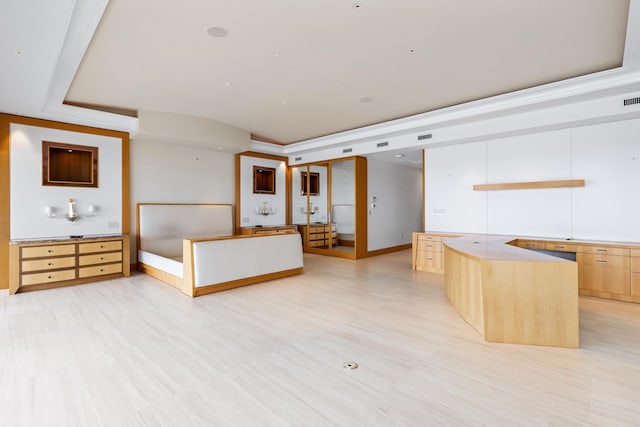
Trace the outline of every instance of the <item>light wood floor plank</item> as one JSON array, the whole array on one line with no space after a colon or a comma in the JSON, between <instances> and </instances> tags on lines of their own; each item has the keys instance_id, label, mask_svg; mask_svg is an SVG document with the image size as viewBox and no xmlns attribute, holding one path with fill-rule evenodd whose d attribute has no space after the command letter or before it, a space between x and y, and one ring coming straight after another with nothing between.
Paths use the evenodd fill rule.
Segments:
<instances>
[{"instance_id":1,"label":"light wood floor plank","mask_svg":"<svg viewBox=\"0 0 640 427\"><path fill-rule=\"evenodd\" d=\"M580 298L581 346L579 350L488 343L455 312L446 299L441 275L412 271L410 250L356 261L305 254L305 274L191 299L149 276L139 274L117 280L15 295L0 295L0 425L5 426L325 426L419 426L432 425L481 426L636 426L640 417L640 305L588 298ZM352 371L341 366L347 361L356 361L360 367Z\"/></svg>"}]
</instances>

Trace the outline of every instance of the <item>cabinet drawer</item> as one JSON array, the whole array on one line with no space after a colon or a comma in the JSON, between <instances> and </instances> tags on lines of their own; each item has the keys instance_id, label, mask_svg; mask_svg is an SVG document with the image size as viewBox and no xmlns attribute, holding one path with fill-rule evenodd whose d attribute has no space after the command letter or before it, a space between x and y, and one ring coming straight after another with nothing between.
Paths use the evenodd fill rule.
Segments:
<instances>
[{"instance_id":1,"label":"cabinet drawer","mask_svg":"<svg viewBox=\"0 0 640 427\"><path fill-rule=\"evenodd\" d=\"M418 260L417 262L419 266L425 267L438 268L442 268L442 253L435 252L431 253L426 253L418 254Z\"/></svg>"},{"instance_id":2,"label":"cabinet drawer","mask_svg":"<svg viewBox=\"0 0 640 427\"><path fill-rule=\"evenodd\" d=\"M577 248L576 245L573 244L557 243L550 242L546 243L544 248L547 250L550 250L568 252L576 252Z\"/></svg>"},{"instance_id":3,"label":"cabinet drawer","mask_svg":"<svg viewBox=\"0 0 640 427\"><path fill-rule=\"evenodd\" d=\"M600 246L578 245L578 251L580 252L594 254L615 255L620 256L625 255L629 255L629 249L614 247Z\"/></svg>"},{"instance_id":4,"label":"cabinet drawer","mask_svg":"<svg viewBox=\"0 0 640 427\"><path fill-rule=\"evenodd\" d=\"M323 238L324 239L316 240L311 240L308 242L308 246L311 247L320 247L325 246L327 245L327 241Z\"/></svg>"},{"instance_id":5,"label":"cabinet drawer","mask_svg":"<svg viewBox=\"0 0 640 427\"><path fill-rule=\"evenodd\" d=\"M419 242L418 247L418 251L423 252L431 253L434 252L442 252L443 248L442 243L437 241L433 242L432 241L428 241L426 242Z\"/></svg>"},{"instance_id":6,"label":"cabinet drawer","mask_svg":"<svg viewBox=\"0 0 640 427\"><path fill-rule=\"evenodd\" d=\"M517 246L522 248L531 249L545 249L545 243L543 242L533 241L523 240L519 240Z\"/></svg>"},{"instance_id":7,"label":"cabinet drawer","mask_svg":"<svg viewBox=\"0 0 640 427\"><path fill-rule=\"evenodd\" d=\"M55 282L75 279L75 270L74 269L70 270L62 270L50 272L42 273L26 274L22 275L21 286L25 286L29 285Z\"/></svg>"},{"instance_id":8,"label":"cabinet drawer","mask_svg":"<svg viewBox=\"0 0 640 427\"><path fill-rule=\"evenodd\" d=\"M63 245L54 245L46 246L30 247L26 247L22 248L22 258L26 258L47 257L63 255L71 255L75 254L75 245L73 244Z\"/></svg>"},{"instance_id":9,"label":"cabinet drawer","mask_svg":"<svg viewBox=\"0 0 640 427\"><path fill-rule=\"evenodd\" d=\"M630 258L631 262L631 272L633 272L640 273L640 257L632 257Z\"/></svg>"},{"instance_id":10,"label":"cabinet drawer","mask_svg":"<svg viewBox=\"0 0 640 427\"><path fill-rule=\"evenodd\" d=\"M33 260L22 261L22 271L24 272L44 270L51 270L65 268L75 267L75 257L62 257L60 258L56 258Z\"/></svg>"},{"instance_id":11,"label":"cabinet drawer","mask_svg":"<svg viewBox=\"0 0 640 427\"><path fill-rule=\"evenodd\" d=\"M323 226L310 226L309 229L308 228L310 234L313 233L324 233L326 230L327 232L327 227Z\"/></svg>"},{"instance_id":12,"label":"cabinet drawer","mask_svg":"<svg viewBox=\"0 0 640 427\"><path fill-rule=\"evenodd\" d=\"M122 261L122 252L113 252L109 253L90 255L84 255L79 257L79 266L83 266L95 264L101 264Z\"/></svg>"},{"instance_id":13,"label":"cabinet drawer","mask_svg":"<svg viewBox=\"0 0 640 427\"><path fill-rule=\"evenodd\" d=\"M579 286L580 288L617 294L630 295L630 258L626 256L605 255L585 253L578 253L577 257L579 276Z\"/></svg>"},{"instance_id":14,"label":"cabinet drawer","mask_svg":"<svg viewBox=\"0 0 640 427\"><path fill-rule=\"evenodd\" d=\"M442 237L440 236L430 235L426 234L428 235L422 235L418 236L418 241L433 242L440 242L442 241Z\"/></svg>"},{"instance_id":15,"label":"cabinet drawer","mask_svg":"<svg viewBox=\"0 0 640 427\"><path fill-rule=\"evenodd\" d=\"M122 250L122 241L108 241L106 242L84 243L79 244L79 253L83 254L84 253L102 252Z\"/></svg>"},{"instance_id":16,"label":"cabinet drawer","mask_svg":"<svg viewBox=\"0 0 640 427\"><path fill-rule=\"evenodd\" d=\"M84 278L103 275L112 274L122 272L122 264L118 263L119 264L112 264L79 268L79 278Z\"/></svg>"}]
</instances>

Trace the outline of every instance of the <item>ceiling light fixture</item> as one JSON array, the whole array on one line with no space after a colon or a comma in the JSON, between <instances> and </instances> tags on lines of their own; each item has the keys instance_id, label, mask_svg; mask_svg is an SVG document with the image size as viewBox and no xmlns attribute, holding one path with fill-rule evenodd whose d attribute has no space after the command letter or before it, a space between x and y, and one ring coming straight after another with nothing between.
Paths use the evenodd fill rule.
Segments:
<instances>
[{"instance_id":1,"label":"ceiling light fixture","mask_svg":"<svg viewBox=\"0 0 640 427\"><path fill-rule=\"evenodd\" d=\"M213 37L220 38L227 36L228 32L225 28L213 26L208 28L207 27L206 33Z\"/></svg>"},{"instance_id":2,"label":"ceiling light fixture","mask_svg":"<svg viewBox=\"0 0 640 427\"><path fill-rule=\"evenodd\" d=\"M353 4L353 8L355 9L359 9L361 6L362 5L358 3L354 3L356 4Z\"/></svg>"}]
</instances>

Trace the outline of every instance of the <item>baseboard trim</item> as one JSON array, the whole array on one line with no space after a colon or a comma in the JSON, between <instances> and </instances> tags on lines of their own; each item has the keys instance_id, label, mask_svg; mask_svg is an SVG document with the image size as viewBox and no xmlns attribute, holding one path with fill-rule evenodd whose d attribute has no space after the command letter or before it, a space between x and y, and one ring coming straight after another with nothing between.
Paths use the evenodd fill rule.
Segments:
<instances>
[{"instance_id":1,"label":"baseboard trim","mask_svg":"<svg viewBox=\"0 0 640 427\"><path fill-rule=\"evenodd\" d=\"M375 256L391 253L408 249L412 249L412 243L407 243L409 244L405 244L397 246L371 251L366 252L366 257L370 257Z\"/></svg>"}]
</instances>

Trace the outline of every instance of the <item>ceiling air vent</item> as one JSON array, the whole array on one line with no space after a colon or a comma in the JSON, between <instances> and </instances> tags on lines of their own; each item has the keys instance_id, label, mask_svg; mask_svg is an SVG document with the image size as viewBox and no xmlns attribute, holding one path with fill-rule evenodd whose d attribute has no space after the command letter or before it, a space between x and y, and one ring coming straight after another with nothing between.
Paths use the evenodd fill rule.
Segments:
<instances>
[{"instance_id":1,"label":"ceiling air vent","mask_svg":"<svg viewBox=\"0 0 640 427\"><path fill-rule=\"evenodd\" d=\"M423 140L430 139L432 138L432 134L423 134L425 135L420 135L416 138L419 140Z\"/></svg>"},{"instance_id":2,"label":"ceiling air vent","mask_svg":"<svg viewBox=\"0 0 640 427\"><path fill-rule=\"evenodd\" d=\"M628 106L636 104L640 104L640 97L637 97L633 98L625 99L623 103L624 106Z\"/></svg>"},{"instance_id":3,"label":"ceiling air vent","mask_svg":"<svg viewBox=\"0 0 640 427\"><path fill-rule=\"evenodd\" d=\"M387 142L380 142L382 143L377 143L377 148L385 147L389 145L389 143Z\"/></svg>"},{"instance_id":4,"label":"ceiling air vent","mask_svg":"<svg viewBox=\"0 0 640 427\"><path fill-rule=\"evenodd\" d=\"M295 156L294 161L301 161L302 159L302 157L296 157Z\"/></svg>"},{"instance_id":5,"label":"ceiling air vent","mask_svg":"<svg viewBox=\"0 0 640 427\"><path fill-rule=\"evenodd\" d=\"M346 148L342 150L342 153L350 153L352 152L352 148Z\"/></svg>"}]
</instances>

